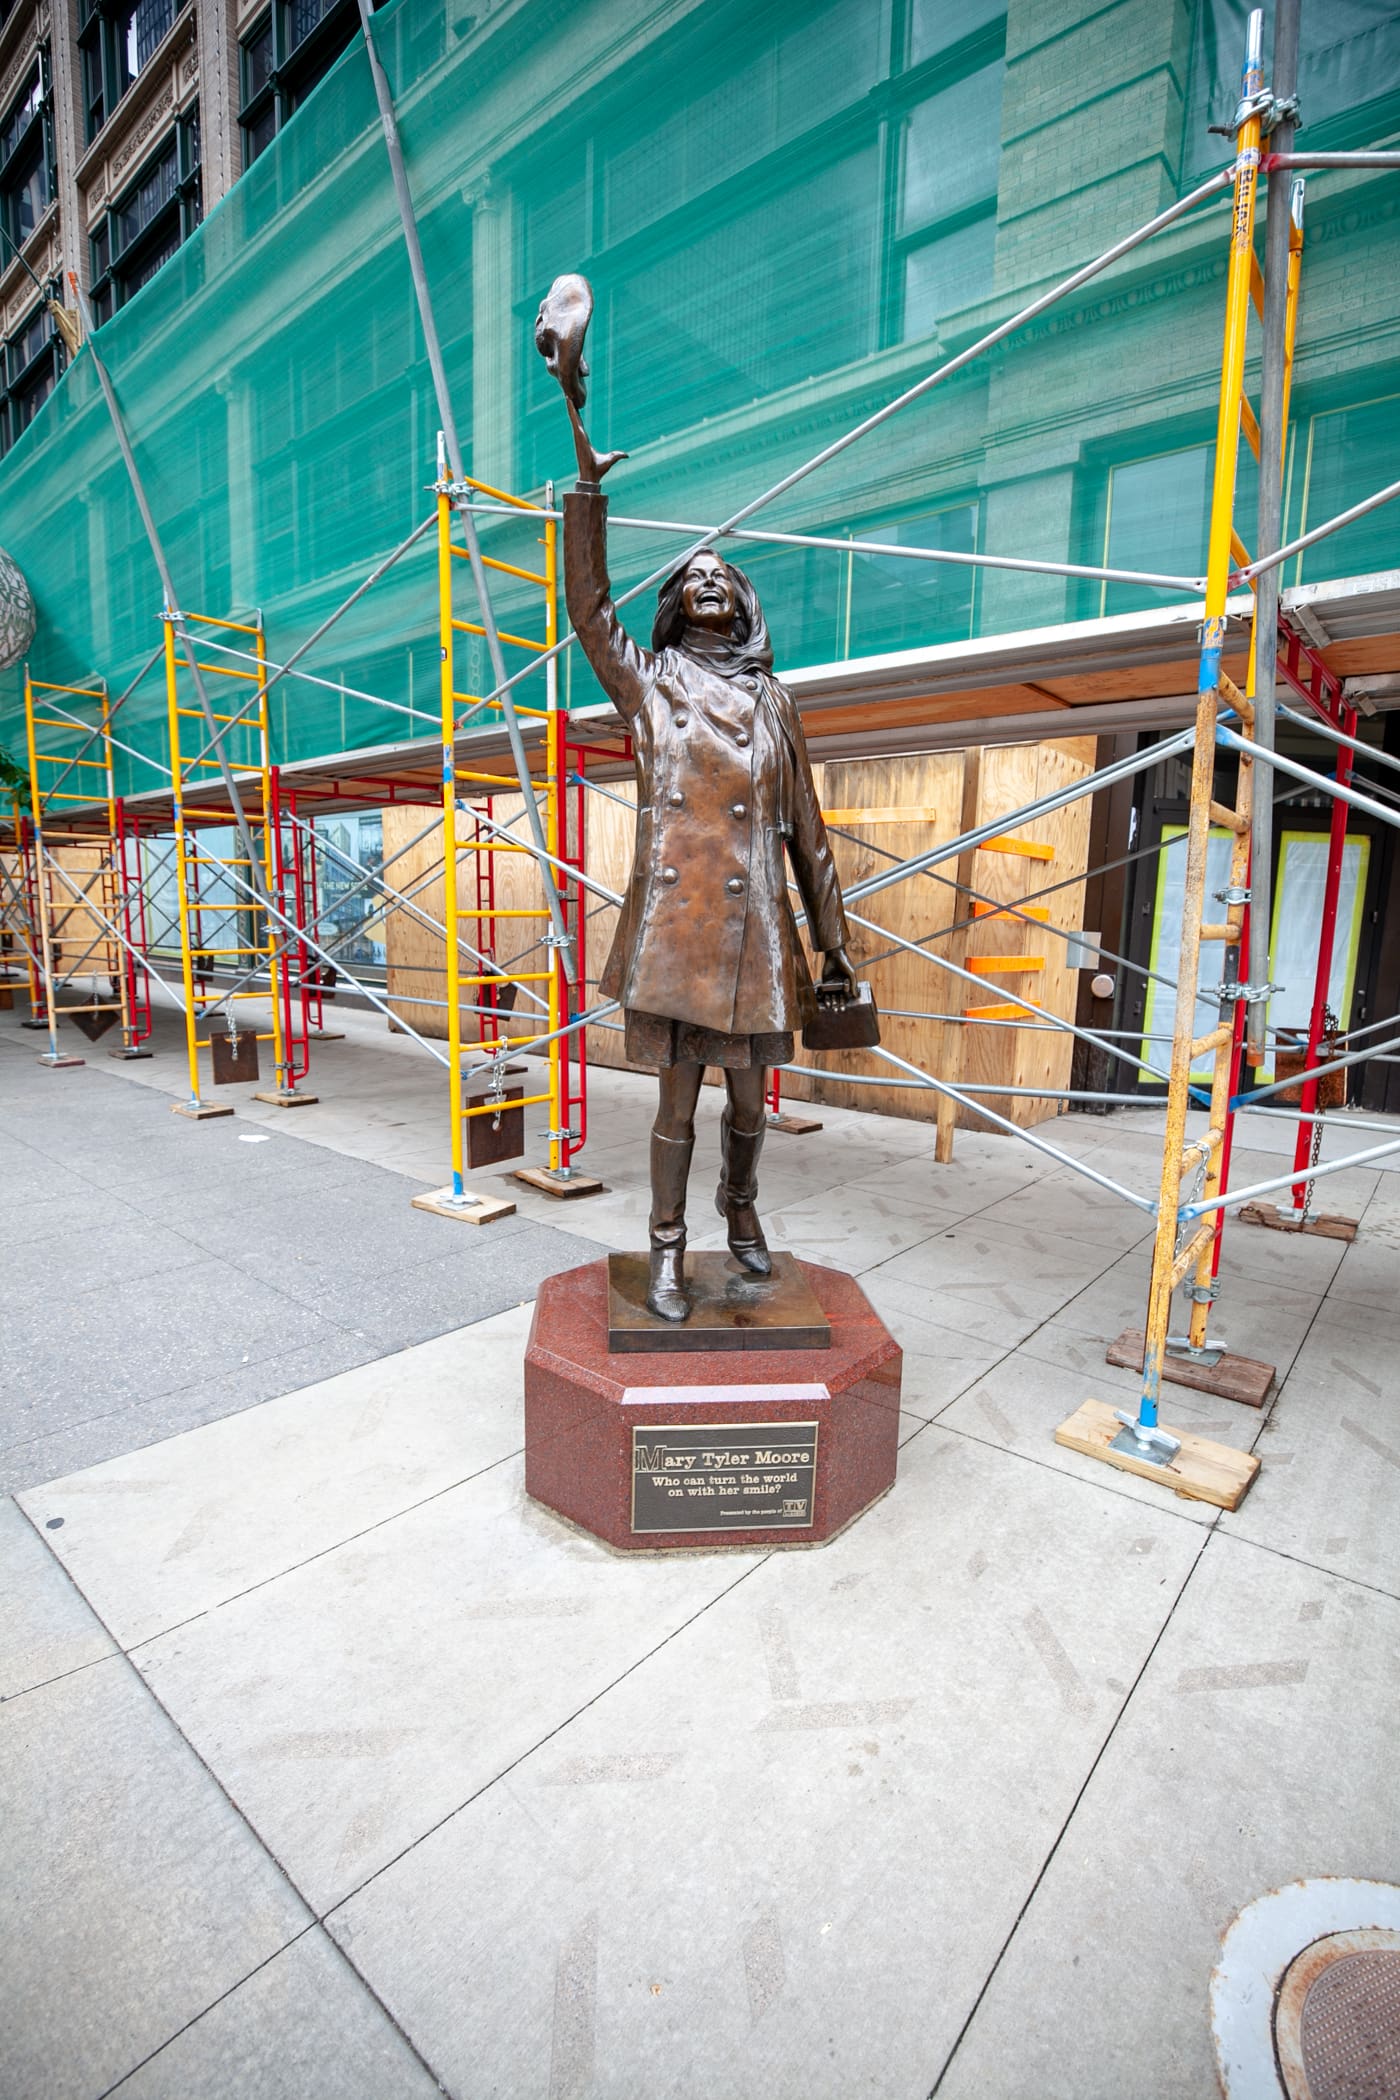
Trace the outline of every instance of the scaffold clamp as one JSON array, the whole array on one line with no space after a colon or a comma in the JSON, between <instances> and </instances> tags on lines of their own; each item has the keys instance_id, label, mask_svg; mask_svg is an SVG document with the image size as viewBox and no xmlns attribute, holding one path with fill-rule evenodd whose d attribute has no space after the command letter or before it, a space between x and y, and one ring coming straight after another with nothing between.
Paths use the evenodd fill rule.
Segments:
<instances>
[{"instance_id":1,"label":"scaffold clamp","mask_svg":"<svg viewBox=\"0 0 1400 2100\"><path fill-rule=\"evenodd\" d=\"M1226 123L1208 126L1209 134L1233 138L1254 117L1259 117L1262 135L1267 136L1280 122L1291 121L1298 128L1301 124L1299 97L1295 94L1277 96L1266 87L1241 100L1233 116Z\"/></svg>"},{"instance_id":2,"label":"scaffold clamp","mask_svg":"<svg viewBox=\"0 0 1400 2100\"><path fill-rule=\"evenodd\" d=\"M1222 1003L1231 1003L1242 1001L1250 1005L1266 1002L1276 993L1283 991L1286 987L1280 983L1268 982L1258 986L1236 981L1224 981L1218 988L1218 995Z\"/></svg>"}]
</instances>

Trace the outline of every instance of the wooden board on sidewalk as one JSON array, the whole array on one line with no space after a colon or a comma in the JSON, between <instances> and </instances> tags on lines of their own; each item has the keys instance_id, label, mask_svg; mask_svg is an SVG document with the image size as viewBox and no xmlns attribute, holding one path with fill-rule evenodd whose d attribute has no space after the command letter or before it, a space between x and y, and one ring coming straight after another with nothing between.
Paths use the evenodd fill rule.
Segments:
<instances>
[{"instance_id":1,"label":"wooden board on sidewalk","mask_svg":"<svg viewBox=\"0 0 1400 2100\"><path fill-rule=\"evenodd\" d=\"M1163 1485L1185 1498L1200 1500L1230 1511L1238 1506L1261 1466L1258 1457L1171 1427L1168 1433L1181 1439L1181 1449L1170 1462L1157 1463L1111 1447L1122 1427L1111 1405L1090 1399L1055 1430L1056 1443Z\"/></svg>"},{"instance_id":2,"label":"wooden board on sidewalk","mask_svg":"<svg viewBox=\"0 0 1400 2100\"><path fill-rule=\"evenodd\" d=\"M1263 1406L1275 1376L1275 1366L1226 1351L1213 1366L1168 1353L1164 1360L1162 1373L1164 1380L1256 1408ZM1106 1361L1111 1365L1142 1371L1146 1341L1143 1330L1128 1329L1118 1336L1106 1351Z\"/></svg>"},{"instance_id":3,"label":"wooden board on sidewalk","mask_svg":"<svg viewBox=\"0 0 1400 2100\"><path fill-rule=\"evenodd\" d=\"M1350 1241L1356 1238L1359 1228L1358 1220L1339 1214L1322 1213L1301 1217L1272 1203L1255 1202L1242 1206L1236 1215L1240 1221L1290 1233L1298 1233Z\"/></svg>"},{"instance_id":4,"label":"wooden board on sidewalk","mask_svg":"<svg viewBox=\"0 0 1400 2100\"><path fill-rule=\"evenodd\" d=\"M508 1200L476 1195L468 1190L462 1199L453 1200L451 1186L412 1197L410 1206L457 1221L479 1225L491 1223L515 1214L516 1205Z\"/></svg>"}]
</instances>

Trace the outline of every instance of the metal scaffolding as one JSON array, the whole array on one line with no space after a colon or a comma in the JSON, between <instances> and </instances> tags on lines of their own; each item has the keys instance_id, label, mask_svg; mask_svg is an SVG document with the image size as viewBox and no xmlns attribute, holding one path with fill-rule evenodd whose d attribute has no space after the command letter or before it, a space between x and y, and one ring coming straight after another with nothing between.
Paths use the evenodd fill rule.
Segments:
<instances>
[{"instance_id":1,"label":"metal scaffolding","mask_svg":"<svg viewBox=\"0 0 1400 2100\"><path fill-rule=\"evenodd\" d=\"M1345 1119L1318 1103L1323 1080L1400 1045L1400 1017L1379 1045L1329 1029L1328 1008L1348 808L1400 825L1397 803L1355 787L1354 759L1367 752L1339 678L1279 611L1277 580L1282 561L1400 491L1391 487L1282 547L1280 488L1303 261L1303 165L1394 167L1396 155L1296 156L1287 119L1267 152L1261 12L1251 14L1233 162L713 526L616 516L614 527L677 537L692 551L726 540L1147 585L1204 601L1194 725L1019 807L979 823L975 766L966 778L959 829L847 885L851 921L889 954L909 954L979 994L976 1004L919 1016L968 1029L1030 1028L1062 1034L1165 1089L1165 1139L1156 1191L1134 1191L990 1105L1001 1096L1098 1105L1127 1098L1100 1090L964 1082L960 1063L934 1074L883 1048L878 1071L840 1072L841 1085L933 1090L939 1097L938 1161L948 1160L959 1113L1014 1135L1155 1220L1138 1409L1128 1416L1089 1401L1059 1435L1077 1448L1215 1501L1238 1501L1258 1461L1170 1433L1159 1421L1162 1381L1178 1376L1228 1392L1228 1351L1210 1333L1225 1212L1287 1187L1293 1228L1307 1228L1314 1181L1400 1149L1400 1131L1341 1160L1319 1160L1322 1133ZM467 1133L532 1105L548 1108L547 1162L520 1177L558 1196L598 1187L576 1164L587 1131L586 1028L611 1025L612 1003L587 1004L586 900L621 901L587 869L585 802L613 792L587 772L590 757L626 763L626 739L601 752L572 738L559 693L558 551L553 489L529 502L464 474L388 92L364 22L442 419L433 513L281 664L268 655L262 623L180 613L105 368L97 368L162 576L171 848L190 1097L182 1113L228 1113L202 1097L197 1052L270 1040L277 1083L264 1099L295 1106L336 974L447 1069L451 1181L424 1205L481 1223L514 1207L467 1188ZM755 515L837 455L1139 246L1230 195L1223 345L1206 575L1198 577L762 530ZM1188 754L1192 763L1176 980L1099 946L1102 955L1175 995L1172 1034L1091 1029L1017 992L984 996L997 960L968 956L962 934L987 914L1034 927L1038 940L1075 940L1044 905L1058 880L1009 904L976 888L973 857L1048 815ZM114 792L112 715L104 687L63 688L27 683L31 807L14 807L0 851L6 953L25 960L34 1008L49 1030L48 1063L58 1063L58 995L99 952L129 1055L149 1033L160 813L133 820ZM316 791L284 789L269 726L268 691L283 677L310 680L422 722L424 713L305 670L301 660L385 572L435 526L439 651L440 806L421 830L372 868L318 832ZM1266 1086L1241 1087L1241 1070L1268 1055L1271 822L1277 773L1333 803L1320 937L1301 1069ZM328 931L318 871L333 863L385 922L396 915L442 942L443 999L380 988L345 964L346 932ZM1292 1171L1244 1190L1228 1187L1236 1117L1297 1114ZM954 918L911 940L857 908L909 881L953 891ZM426 803L422 771L387 763L382 775L358 774L347 808ZM540 592L542 635L506 633L491 606L488 570ZM100 839L109 877L78 884L57 850L56 802L75 811L85 845ZM1230 594L1248 585L1256 600L1243 687L1221 666ZM1276 751L1277 713L1312 727L1338 754L1330 777ZM1252 558L1235 525L1240 440L1260 461L1259 541ZM463 733L485 715L506 728L513 770L497 772L462 756ZM74 962L60 936L56 883L87 913L98 937ZM1257 414L1243 389L1252 305L1262 327L1263 383ZM484 694L466 690L461 641L485 641L493 684ZM1208 909L1207 858L1213 832L1229 839L1229 876ZM543 1052L544 1083L508 1094L509 1060ZM1256 257L1255 215L1261 173L1271 189L1266 267ZM528 861L541 901L508 894L502 870ZM207 679L253 688L244 704L214 712ZM388 880L394 862L433 839L438 850L405 881ZM405 1017L416 1006L442 1007L442 1047ZM1216 798L1216 751L1237 761L1233 801ZM1275 95L1288 88L1290 9L1283 5ZM100 795L61 785L82 766L106 772ZM511 521L533 536L525 557L503 558ZM265 1003L268 1026L238 1027L240 1002ZM54 743L58 731L95 740L101 759ZM617 598L624 605L677 566L671 559ZM515 689L541 673L543 705L520 705ZM1172 1301L1184 1287L1190 1304L1183 1333L1172 1333ZM1202 954L1219 950L1219 977L1198 991ZM474 607L458 603L464 561L475 586ZM1304 712L1274 706L1280 679ZM420 900L441 880L440 920ZM1283 1087L1298 1088L1296 1110L1276 1105ZM489 555L478 540L477 518L492 524ZM1204 1108L1205 1129L1188 1135L1191 1110Z\"/></svg>"}]
</instances>

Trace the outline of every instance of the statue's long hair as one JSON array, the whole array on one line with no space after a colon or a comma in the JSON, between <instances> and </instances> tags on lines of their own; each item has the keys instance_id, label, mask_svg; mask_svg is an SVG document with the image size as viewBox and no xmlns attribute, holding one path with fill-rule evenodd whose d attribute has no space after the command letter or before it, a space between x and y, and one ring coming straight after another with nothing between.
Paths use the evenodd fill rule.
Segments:
<instances>
[{"instance_id":1,"label":"statue's long hair","mask_svg":"<svg viewBox=\"0 0 1400 2100\"><path fill-rule=\"evenodd\" d=\"M712 636L716 654L729 674L772 672L773 652L758 594L748 576L733 564L725 564L735 593L735 618L728 637ZM672 573L659 591L651 641L654 652L682 645L687 623L681 596L689 564L688 560Z\"/></svg>"}]
</instances>

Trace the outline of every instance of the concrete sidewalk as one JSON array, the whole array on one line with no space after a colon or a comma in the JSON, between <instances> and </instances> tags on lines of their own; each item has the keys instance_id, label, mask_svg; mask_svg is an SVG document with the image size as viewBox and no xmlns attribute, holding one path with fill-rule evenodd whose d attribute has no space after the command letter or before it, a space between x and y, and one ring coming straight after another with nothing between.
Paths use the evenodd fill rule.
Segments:
<instances>
[{"instance_id":1,"label":"concrete sidewalk","mask_svg":"<svg viewBox=\"0 0 1400 2100\"><path fill-rule=\"evenodd\" d=\"M509 1302L466 1301L452 1330L307 1383L320 1333L266 1369L290 1389L26 1490L0 1510L6 2021L0 2037L0 2093L17 2099L378 2100L418 2094L743 2100L1213 2096L1206 1991L1221 1932L1244 1902L1279 1882L1317 1873L1400 1879L1391 1751L1400 1669L1395 1179L1372 1168L1340 1175L1329 1204L1366 1208L1355 1245L1228 1229L1220 1320L1233 1348L1277 1362L1282 1386L1266 1414L1173 1390L1167 1419L1262 1453L1265 1467L1238 1514L1223 1517L1055 1446L1052 1429L1088 1394L1126 1401L1136 1384L1102 1349L1144 1306L1148 1220L1025 1146L962 1133L953 1167L934 1165L931 1128L831 1110L820 1135L770 1141L763 1182L771 1237L853 1272L905 1344L905 1439L895 1492L827 1549L622 1559L553 1520L522 1495L519 1365L534 1283L511 1273ZM278 1182L332 1254L357 1210L360 1171L384 1178L369 1214L377 1233L419 1180L374 1159L384 1097L331 1084L375 1056L400 1071L402 1117L431 1097L397 1044L324 1046L324 1107L286 1118ZM640 1234L648 1083L596 1074L592 1162L612 1193L564 1209L527 1196L513 1237L437 1222L461 1277L540 1234L539 1275ZM8 1094L32 1134L67 1086L63 1130L91 1158L111 1090L165 1110L173 1063L52 1074L7 1054ZM1043 1134L1144 1190L1160 1143L1136 1116L1060 1119ZM187 1226L222 1132L236 1162L268 1152L218 1123L186 1130L206 1151L158 1224ZM366 1267L327 1311L310 1277L300 1309L349 1333L374 1280ZM386 1271L390 1304L413 1306L418 1252ZM241 1330L236 1293L184 1348ZM695 1189L705 1194L719 1101L706 1099ZM12 1208L11 1260L24 1255L32 1196ZM244 1187L225 1199L235 1243Z\"/></svg>"}]
</instances>

